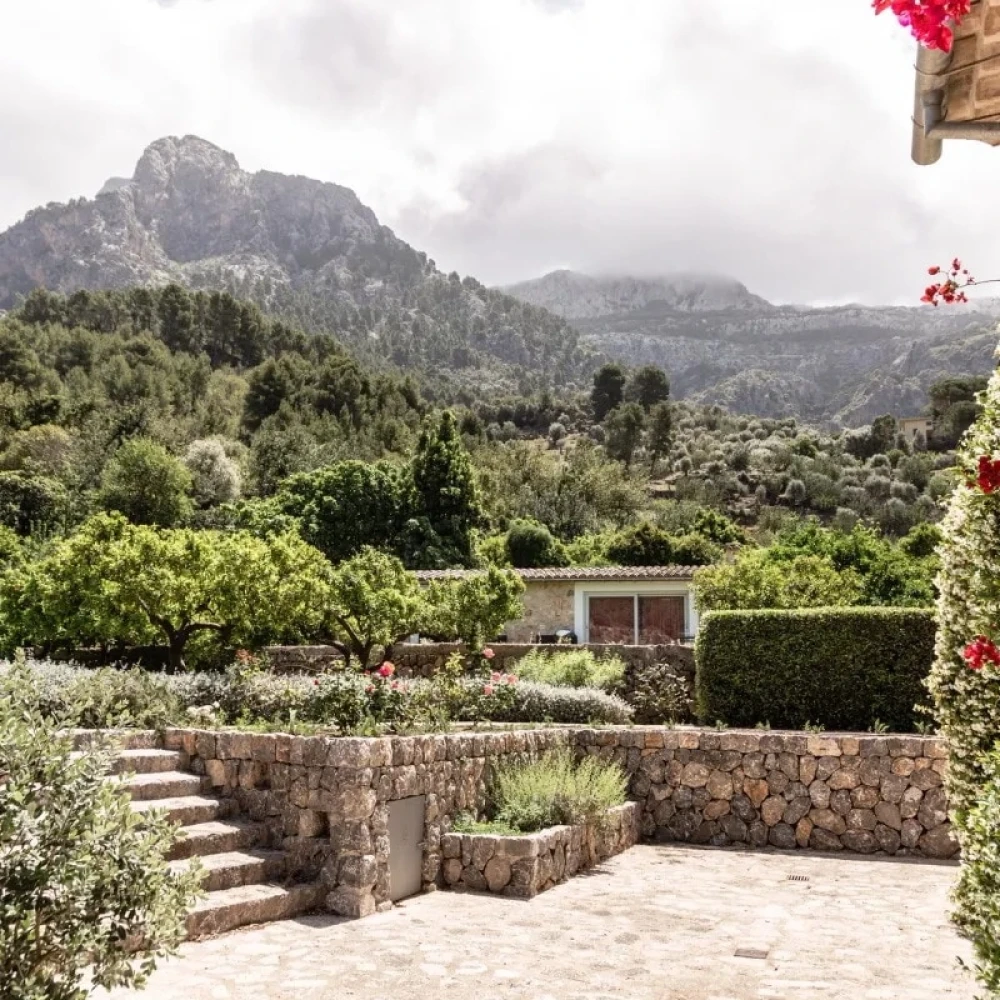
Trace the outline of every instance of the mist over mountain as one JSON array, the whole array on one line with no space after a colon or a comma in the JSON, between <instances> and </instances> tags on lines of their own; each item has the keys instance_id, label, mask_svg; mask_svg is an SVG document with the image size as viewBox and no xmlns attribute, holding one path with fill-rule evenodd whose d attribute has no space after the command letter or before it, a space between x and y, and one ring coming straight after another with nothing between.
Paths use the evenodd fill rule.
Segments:
<instances>
[{"instance_id":1,"label":"mist over mountain","mask_svg":"<svg viewBox=\"0 0 1000 1000\"><path fill-rule=\"evenodd\" d=\"M1000 302L981 301L962 308L840 306L820 308L771 304L732 278L715 275L666 275L658 277L592 276L561 269L540 278L506 287L511 294L570 319L593 350L632 364L657 364L670 372L674 394L705 403L717 403L735 411L855 426L886 412L902 415L920 412L926 404L926 390L932 382L948 374L985 373L992 367Z\"/></svg>"}]
</instances>

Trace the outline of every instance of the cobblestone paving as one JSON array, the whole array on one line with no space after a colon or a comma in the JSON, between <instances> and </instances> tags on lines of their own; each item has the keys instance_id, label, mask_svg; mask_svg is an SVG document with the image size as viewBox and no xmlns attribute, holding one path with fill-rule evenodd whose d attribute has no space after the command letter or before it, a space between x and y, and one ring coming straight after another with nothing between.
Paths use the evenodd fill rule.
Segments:
<instances>
[{"instance_id":1,"label":"cobblestone paving","mask_svg":"<svg viewBox=\"0 0 1000 1000\"><path fill-rule=\"evenodd\" d=\"M184 946L179 956L161 967L144 993L115 992L114 997L153 1000L332 1000L349 997L370 1000L598 1000L627 997L633 1000L841 1000L973 1000L975 985L957 966L957 956L969 957L969 949L947 923L948 892L958 871L954 864L643 845L528 902L444 891L417 897L392 911L354 922L319 916L278 923ZM737 950L766 957L736 957Z\"/></svg>"}]
</instances>

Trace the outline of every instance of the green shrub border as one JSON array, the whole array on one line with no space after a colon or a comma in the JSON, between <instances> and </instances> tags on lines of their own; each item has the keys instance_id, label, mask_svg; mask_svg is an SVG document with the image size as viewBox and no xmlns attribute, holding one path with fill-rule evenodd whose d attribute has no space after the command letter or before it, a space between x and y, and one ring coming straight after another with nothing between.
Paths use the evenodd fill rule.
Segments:
<instances>
[{"instance_id":1,"label":"green shrub border","mask_svg":"<svg viewBox=\"0 0 1000 1000\"><path fill-rule=\"evenodd\" d=\"M767 724L775 728L801 728L807 724L840 730L867 731L879 723L896 732L912 732L921 717L914 707L927 701L924 683L934 659L935 619L933 610L885 608L824 608L791 610L715 611L702 618L696 645L697 714L704 723L751 727Z\"/></svg>"}]
</instances>

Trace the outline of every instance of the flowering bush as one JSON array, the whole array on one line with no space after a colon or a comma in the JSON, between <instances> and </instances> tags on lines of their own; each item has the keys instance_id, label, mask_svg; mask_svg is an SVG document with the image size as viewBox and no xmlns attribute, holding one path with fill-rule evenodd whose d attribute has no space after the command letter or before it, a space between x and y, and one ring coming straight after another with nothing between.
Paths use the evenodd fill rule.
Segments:
<instances>
[{"instance_id":1,"label":"flowering bush","mask_svg":"<svg viewBox=\"0 0 1000 1000\"><path fill-rule=\"evenodd\" d=\"M903 26L909 28L914 38L927 48L949 52L952 46L953 34L949 21L958 24L970 12L972 0L873 0L873 7L877 15L887 10L891 11Z\"/></svg>"},{"instance_id":2,"label":"flowering bush","mask_svg":"<svg viewBox=\"0 0 1000 1000\"><path fill-rule=\"evenodd\" d=\"M963 871L956 897L955 921L971 936L979 962L978 972L982 982L995 991L1000 988L1000 954L996 934L1000 921L995 888L1000 882L1000 853L997 849L997 831L1000 826L1000 798L997 791L998 762L993 750L1000 739L1000 652L996 644L1000 634L1000 496L995 455L1000 454L1000 373L995 372L984 394L982 412L962 443L958 457L962 477L951 499L942 527L936 653L929 684L940 729L949 742L948 792L954 827L962 849Z\"/></svg>"}]
</instances>

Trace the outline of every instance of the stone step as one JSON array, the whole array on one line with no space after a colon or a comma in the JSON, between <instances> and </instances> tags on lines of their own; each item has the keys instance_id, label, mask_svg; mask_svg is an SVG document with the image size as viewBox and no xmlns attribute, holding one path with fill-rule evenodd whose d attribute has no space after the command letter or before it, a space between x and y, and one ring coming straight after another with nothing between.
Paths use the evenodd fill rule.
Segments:
<instances>
[{"instance_id":1,"label":"stone step","mask_svg":"<svg viewBox=\"0 0 1000 1000\"><path fill-rule=\"evenodd\" d=\"M162 745L159 733L154 730L93 730L77 729L69 731L72 736L75 749L82 750L95 741L104 740L111 742L118 748L123 750L138 749L155 749Z\"/></svg>"},{"instance_id":2,"label":"stone step","mask_svg":"<svg viewBox=\"0 0 1000 1000\"><path fill-rule=\"evenodd\" d=\"M131 804L133 810L139 812L162 810L166 813L169 819L181 826L203 823L224 818L230 814L232 807L231 802L195 795L147 800L133 800Z\"/></svg>"},{"instance_id":3,"label":"stone step","mask_svg":"<svg viewBox=\"0 0 1000 1000\"><path fill-rule=\"evenodd\" d=\"M149 773L126 775L120 779L122 786L127 789L133 800L142 800L174 799L179 797L198 795L202 787L201 780L198 776L177 771L167 771L159 773Z\"/></svg>"},{"instance_id":4,"label":"stone step","mask_svg":"<svg viewBox=\"0 0 1000 1000\"><path fill-rule=\"evenodd\" d=\"M187 919L187 931L190 938L222 933L243 926L289 918L320 907L325 890L318 884L302 884L284 888L270 883L240 886L210 893L197 903Z\"/></svg>"},{"instance_id":5,"label":"stone step","mask_svg":"<svg viewBox=\"0 0 1000 1000\"><path fill-rule=\"evenodd\" d=\"M181 860L197 856L206 856L218 853L228 853L252 848L263 840L265 831L261 825L233 820L215 820L182 827L169 855L172 860Z\"/></svg>"},{"instance_id":6,"label":"stone step","mask_svg":"<svg viewBox=\"0 0 1000 1000\"><path fill-rule=\"evenodd\" d=\"M281 882L286 872L287 857L282 851L255 850L250 852L234 851L213 854L197 858L203 873L202 884L206 891L215 892L258 883ZM193 865L192 859L173 860L170 867L179 872Z\"/></svg>"},{"instance_id":7,"label":"stone step","mask_svg":"<svg viewBox=\"0 0 1000 1000\"><path fill-rule=\"evenodd\" d=\"M149 774L179 771L181 767L181 754L175 751L156 749L138 748L124 750L117 755L113 765L113 773L118 774L130 773L139 774Z\"/></svg>"}]
</instances>

